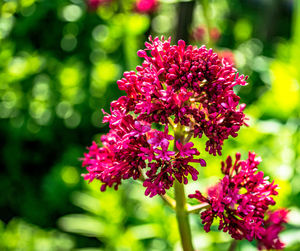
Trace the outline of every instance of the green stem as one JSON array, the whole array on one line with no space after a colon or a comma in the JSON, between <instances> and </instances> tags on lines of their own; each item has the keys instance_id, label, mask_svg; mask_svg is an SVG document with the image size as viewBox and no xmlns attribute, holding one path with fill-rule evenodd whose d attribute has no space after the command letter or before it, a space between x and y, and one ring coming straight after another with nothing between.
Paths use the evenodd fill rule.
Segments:
<instances>
[{"instance_id":1,"label":"green stem","mask_svg":"<svg viewBox=\"0 0 300 251\"><path fill-rule=\"evenodd\" d=\"M194 251L192 240L191 231L188 216L188 206L186 202L184 186L184 184L179 182L175 179L174 185L175 193L176 208L175 208L179 231L180 234L183 251ZM183 142L184 138L183 130L182 129L180 125L175 131L175 135L174 150L175 152L179 152L176 146L176 141Z\"/></svg>"},{"instance_id":2,"label":"green stem","mask_svg":"<svg viewBox=\"0 0 300 251\"><path fill-rule=\"evenodd\" d=\"M210 204L206 203L200 203L202 204L193 205L189 205L188 203L187 207L188 205L188 213L199 213L201 210L206 209L211 207Z\"/></svg>"},{"instance_id":3,"label":"green stem","mask_svg":"<svg viewBox=\"0 0 300 251\"><path fill-rule=\"evenodd\" d=\"M176 210L176 216L178 224L181 240L183 251L194 251L192 243L192 239L189 221L188 217L187 206L185 197L184 184L180 183L176 180L175 179L175 184L174 186L175 190Z\"/></svg>"}]
</instances>

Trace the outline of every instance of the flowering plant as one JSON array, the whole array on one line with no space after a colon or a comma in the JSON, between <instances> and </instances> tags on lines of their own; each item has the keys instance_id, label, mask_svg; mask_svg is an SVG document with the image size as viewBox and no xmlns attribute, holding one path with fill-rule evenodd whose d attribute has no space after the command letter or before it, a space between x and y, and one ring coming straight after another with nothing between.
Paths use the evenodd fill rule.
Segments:
<instances>
[{"instance_id":1,"label":"flowering plant","mask_svg":"<svg viewBox=\"0 0 300 251\"><path fill-rule=\"evenodd\" d=\"M192 206L187 205L183 185L188 183L189 176L196 181L199 173L195 167L195 163L203 167L207 165L205 160L199 157L200 152L190 140L207 136L205 151L213 155L221 155L223 143L229 136L236 137L241 126L247 125L244 112L245 104L239 104L240 97L233 92L233 87L238 85L243 86L247 84L247 77L240 75L230 62L203 46L199 48L187 45L181 39L177 45L171 45L171 39L150 38L145 44L146 49L138 51L138 56L144 59L142 65L136 67L136 71L124 72L124 78L117 82L119 89L125 91L126 95L111 103L111 114L105 113L103 122L109 122L110 132L100 138L103 146L99 147L94 141L88 152L84 154L83 165L89 171L83 177L91 182L96 178L102 182L101 191L105 191L108 186L117 189L124 179L141 179L145 188L145 195L151 197L161 195L176 211L183 250L193 250L188 217L188 213L201 211L201 218L207 233L215 219L219 219L219 229L229 233L236 240L246 239L250 241L257 239L259 249L283 249L283 244L278 237L278 233L283 229L282 224L286 222L287 210L283 209L273 212L269 211L269 206L276 204L272 196L277 196L276 185L264 177L264 173L258 170L259 159L255 153L249 153L248 159L241 161L241 155L237 152L235 162L229 156L221 166L224 177L218 184L208 189L207 196L198 191L188 197L198 199L200 204ZM165 195L166 191L174 186L175 192L175 200Z\"/></svg>"}]
</instances>

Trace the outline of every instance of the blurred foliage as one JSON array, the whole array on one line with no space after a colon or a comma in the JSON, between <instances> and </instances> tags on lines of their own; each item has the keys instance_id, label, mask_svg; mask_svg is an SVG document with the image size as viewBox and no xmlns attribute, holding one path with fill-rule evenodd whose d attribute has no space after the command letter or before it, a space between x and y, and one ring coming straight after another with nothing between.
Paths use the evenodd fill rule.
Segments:
<instances>
[{"instance_id":1,"label":"blurred foliage","mask_svg":"<svg viewBox=\"0 0 300 251\"><path fill-rule=\"evenodd\" d=\"M179 0L162 0L157 12L150 15L134 13L134 0L116 0L93 11L88 8L85 0L0 0L0 166L0 214L0 250L180 250L179 241L174 213L164 205L160 198L145 198L144 189L139 182L125 182L118 192L111 190L101 194L97 182L87 185L82 179L79 159L92 140L99 141L99 136L108 130L107 125L102 124L102 108L109 112L109 103L123 94L117 87L116 82L124 71L133 70L137 64L141 63L136 54L148 35L162 35L175 37L176 33ZM233 52L236 65L240 72L250 76L248 86L236 90L246 104L250 127L243 128L236 139L230 139L225 143L222 157L212 157L205 153L203 140L194 140L201 154L208 162L207 168L198 168L201 175L201 182L190 182L186 192L192 192L196 189L205 189L220 178L220 161L227 155L240 151L245 158L249 150L257 152L264 159L260 167L281 187L276 207L291 207L290 222L282 236L287 245L287 250L299 250L300 220L300 74L300 3L295 0L212 0L207 10L197 1L193 15L192 30L200 25L215 27L220 31L220 38L211 44L218 52L228 48ZM229 246L231 237L214 229L210 234L204 233L199 217L194 214L191 218L194 242L197 249L212 250L223 250ZM255 250L254 243L240 242L238 250ZM209 11L210 21L205 18L205 11Z\"/></svg>"},{"instance_id":2,"label":"blurred foliage","mask_svg":"<svg viewBox=\"0 0 300 251\"><path fill-rule=\"evenodd\" d=\"M0 221L0 250L20 250L29 251L33 250L38 251L42 250L46 251L59 250L71 250L74 246L74 241L67 235L56 230L47 231L27 223L22 220L18 219L13 219L6 226Z\"/></svg>"}]
</instances>

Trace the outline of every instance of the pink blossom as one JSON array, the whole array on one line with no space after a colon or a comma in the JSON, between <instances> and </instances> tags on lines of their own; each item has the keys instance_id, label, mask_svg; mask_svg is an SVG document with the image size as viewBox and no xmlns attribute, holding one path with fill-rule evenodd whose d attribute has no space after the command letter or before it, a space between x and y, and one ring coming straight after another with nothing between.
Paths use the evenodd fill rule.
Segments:
<instances>
[{"instance_id":1,"label":"pink blossom","mask_svg":"<svg viewBox=\"0 0 300 251\"><path fill-rule=\"evenodd\" d=\"M196 148L190 148L194 146L195 145L191 142L189 142L184 145L182 144L178 141L176 141L176 146L179 152L179 155L183 157L186 157L194 155L198 155L200 154L197 150Z\"/></svg>"},{"instance_id":2,"label":"pink blossom","mask_svg":"<svg viewBox=\"0 0 300 251\"><path fill-rule=\"evenodd\" d=\"M173 136L168 134L168 128L166 125L165 128L164 132L158 131L153 131L148 134L149 139L148 140L147 142L153 146L153 148L161 147L165 149L167 149L169 145L169 141L174 139L174 137Z\"/></svg>"}]
</instances>

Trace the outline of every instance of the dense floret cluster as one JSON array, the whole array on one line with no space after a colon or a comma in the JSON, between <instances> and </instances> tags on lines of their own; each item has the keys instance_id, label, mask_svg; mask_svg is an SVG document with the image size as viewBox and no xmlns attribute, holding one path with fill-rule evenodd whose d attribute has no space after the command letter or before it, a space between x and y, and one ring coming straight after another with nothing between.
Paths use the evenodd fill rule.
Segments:
<instances>
[{"instance_id":1,"label":"dense floret cluster","mask_svg":"<svg viewBox=\"0 0 300 251\"><path fill-rule=\"evenodd\" d=\"M234 164L230 155L226 160L226 162L222 162L222 171L225 176L218 184L208 189L207 196L198 191L194 194L189 195L190 198L195 198L202 202L208 203L210 207L201 213L201 218L206 232L209 232L214 219L219 218L219 229L229 233L236 240L246 239L250 241L254 239L258 240L260 248L274 249L281 249L283 246L278 238L278 234L282 229L282 223L286 222L286 210L270 213L268 211L269 206L276 204L272 197L278 194L276 190L277 186L272 182L268 182L268 177L264 177L264 173L256 169L261 160L253 153L249 152L248 160L240 160L241 156L238 152ZM270 216L269 220L265 220L265 216L268 212Z\"/></svg>"},{"instance_id":2,"label":"dense floret cluster","mask_svg":"<svg viewBox=\"0 0 300 251\"><path fill-rule=\"evenodd\" d=\"M149 38L151 43L146 43L146 50L142 50L138 51L138 55L145 59L142 65L137 67L137 72L126 72L123 79L118 81L119 88L127 93L127 97L121 97L118 102L122 102L122 108L127 112L131 111L137 115L137 119L143 121L150 123L168 124L170 118L174 118L174 123L188 127L193 133L195 137L201 137L204 133L208 139L206 143L206 150L215 155L217 153L221 156L221 151L224 140L231 136L236 137L237 133L241 126L245 124L245 116L243 112L245 104L238 106L240 98L233 92L233 87L237 85L246 85L246 77L237 73L235 68L226 60L220 59L217 54L203 46L199 48L191 46L186 46L184 41L179 41L177 46L170 46L170 39L166 40L153 39ZM120 104L119 106L113 109L120 109Z\"/></svg>"},{"instance_id":3,"label":"dense floret cluster","mask_svg":"<svg viewBox=\"0 0 300 251\"><path fill-rule=\"evenodd\" d=\"M163 132L155 129L151 129L150 125L146 123L142 123L134 119L132 115L126 114L120 114L112 113L117 116L109 115L105 116L104 120L110 123L111 130L108 134L101 137L103 147L98 147L95 141L89 149L89 152L85 154L82 165L86 167L89 173L84 175L85 179L91 181L95 178L100 180L103 184L100 190L104 191L107 186L117 189L122 180L130 178L137 179L141 176L143 169L147 169L145 174L146 178L143 184L146 188L145 194L151 197L157 194L164 194L166 189L171 187L175 178L181 182L187 183L187 176L190 174L195 181L199 172L188 163L193 162L198 162L204 166L206 161L194 157L200 154L193 146L191 142L184 144L177 142L178 147L180 147L180 151L176 153L169 150L170 141L173 140L173 136L169 135L167 125Z\"/></svg>"},{"instance_id":4,"label":"dense floret cluster","mask_svg":"<svg viewBox=\"0 0 300 251\"><path fill-rule=\"evenodd\" d=\"M233 86L246 84L245 77L239 75L233 67L226 60L220 60L212 50L208 50L204 47L198 48L191 46L186 46L184 41L179 41L178 45L170 46L170 39L166 40L150 37L150 42L146 44L146 49L138 51L138 56L144 58L143 65L136 68L137 72L124 72L124 78L117 82L120 89L128 94L111 103L111 114L105 113L104 122L109 122L110 132L101 138L103 146L99 147L94 143L86 154L83 163L89 173L83 176L88 180L98 179L103 183L102 191L108 186L117 188L122 180L130 178L137 179L144 173L146 177L144 183L146 190L146 195L164 194L166 189L171 187L175 178L180 182L187 183L189 173L195 181L199 172L189 164L197 161L201 166L205 166L205 160L196 158L200 153L189 140L192 136L201 138L204 133L208 139L206 143L206 150L213 154L221 154L223 141L230 136L237 137L237 132L245 122L244 105L238 106L239 98L233 91ZM174 143L174 137L169 134L170 124L176 132L179 127L183 133ZM177 153L168 149L171 144L175 145ZM155 125L163 126L163 131L155 129Z\"/></svg>"}]
</instances>

